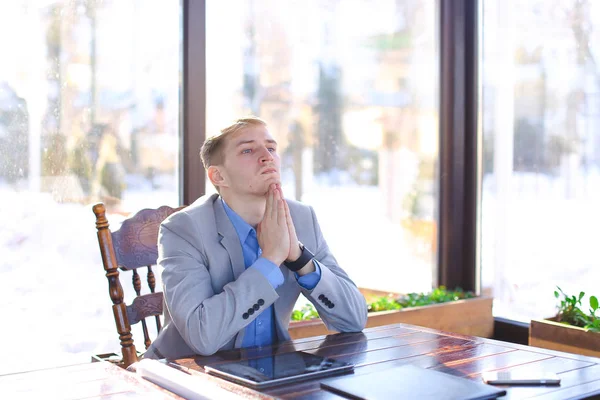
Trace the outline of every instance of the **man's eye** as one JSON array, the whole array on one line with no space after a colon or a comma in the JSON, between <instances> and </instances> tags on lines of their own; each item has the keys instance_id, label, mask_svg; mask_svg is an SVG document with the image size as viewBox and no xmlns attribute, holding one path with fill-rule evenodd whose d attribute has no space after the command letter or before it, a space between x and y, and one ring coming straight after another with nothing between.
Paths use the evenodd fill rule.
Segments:
<instances>
[{"instance_id":1,"label":"man's eye","mask_svg":"<svg viewBox=\"0 0 600 400\"><path fill-rule=\"evenodd\" d=\"M242 154L247 154L251 153L252 150L250 149L244 149L243 151L242 149Z\"/></svg>"},{"instance_id":2,"label":"man's eye","mask_svg":"<svg viewBox=\"0 0 600 400\"><path fill-rule=\"evenodd\" d=\"M276 149L274 148L268 148L269 152L274 153L272 152L276 152Z\"/></svg>"}]
</instances>

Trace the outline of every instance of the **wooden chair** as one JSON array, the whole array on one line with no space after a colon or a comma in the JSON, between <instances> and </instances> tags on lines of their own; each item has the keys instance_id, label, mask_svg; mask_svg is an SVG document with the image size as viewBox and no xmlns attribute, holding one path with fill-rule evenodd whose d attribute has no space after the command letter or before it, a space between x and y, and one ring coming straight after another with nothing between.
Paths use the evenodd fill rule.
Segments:
<instances>
[{"instance_id":1,"label":"wooden chair","mask_svg":"<svg viewBox=\"0 0 600 400\"><path fill-rule=\"evenodd\" d=\"M158 255L157 242L159 226L163 220L173 213L183 208L173 208L165 206L155 209L144 209L124 221L118 231L110 232L104 204L100 203L93 205L93 211L96 217L96 224L98 240L104 268L109 284L109 290L116 326L120 341L123 359L119 364L125 368L139 359L131 332L131 325L141 322L143 331L145 348L150 347L151 341L145 318L154 317L158 333L161 329L161 317L163 309L163 293L155 291L156 279L151 267L156 264ZM127 306L124 301L124 294L120 279L119 268L123 271L132 271L132 282L136 295L135 299ZM138 269L142 267L147 268L147 281L150 294L141 294L142 285Z\"/></svg>"}]
</instances>

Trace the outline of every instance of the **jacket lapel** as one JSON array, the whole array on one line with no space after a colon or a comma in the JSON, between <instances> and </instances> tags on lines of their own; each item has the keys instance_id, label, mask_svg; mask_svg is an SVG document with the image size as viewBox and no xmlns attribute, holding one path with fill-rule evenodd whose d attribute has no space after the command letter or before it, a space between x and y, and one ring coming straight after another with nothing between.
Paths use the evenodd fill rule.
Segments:
<instances>
[{"instance_id":1,"label":"jacket lapel","mask_svg":"<svg viewBox=\"0 0 600 400\"><path fill-rule=\"evenodd\" d=\"M217 197L214 203L214 211L218 234L220 235L220 242L221 244L229 254L234 279L238 279L239 275L244 272L245 268L242 250L239 239L235 230L225 211L220 197Z\"/></svg>"}]
</instances>

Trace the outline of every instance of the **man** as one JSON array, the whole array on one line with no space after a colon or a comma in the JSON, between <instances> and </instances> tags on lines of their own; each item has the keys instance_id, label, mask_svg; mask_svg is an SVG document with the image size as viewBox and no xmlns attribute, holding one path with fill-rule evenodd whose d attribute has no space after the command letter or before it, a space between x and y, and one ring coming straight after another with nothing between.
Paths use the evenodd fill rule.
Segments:
<instances>
[{"instance_id":1,"label":"man","mask_svg":"<svg viewBox=\"0 0 600 400\"><path fill-rule=\"evenodd\" d=\"M146 353L147 358L177 358L194 354L209 355L224 349L266 345L290 339L288 331L290 316L297 299L301 292L313 303L328 328L344 332L362 331L367 319L366 301L355 285L337 264L324 239L312 208L284 198L280 186L280 161L277 151L277 144L270 134L265 122L255 117L238 119L234 124L222 130L220 135L208 139L202 147L201 156L209 178L219 193L200 198L188 207L164 220L159 233L159 264L164 267L163 278L165 301L165 326Z\"/></svg>"}]
</instances>

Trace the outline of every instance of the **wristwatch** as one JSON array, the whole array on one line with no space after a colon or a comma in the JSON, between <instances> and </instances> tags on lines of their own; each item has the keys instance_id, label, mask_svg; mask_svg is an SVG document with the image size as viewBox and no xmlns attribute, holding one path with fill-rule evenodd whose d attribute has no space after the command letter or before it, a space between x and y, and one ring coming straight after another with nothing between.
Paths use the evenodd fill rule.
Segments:
<instances>
[{"instance_id":1,"label":"wristwatch","mask_svg":"<svg viewBox=\"0 0 600 400\"><path fill-rule=\"evenodd\" d=\"M285 261L284 264L287 268L294 272L298 271L305 266L308 262L314 258L314 254L313 254L300 242L298 242L299 246L301 250L301 255L296 261L290 262Z\"/></svg>"}]
</instances>

